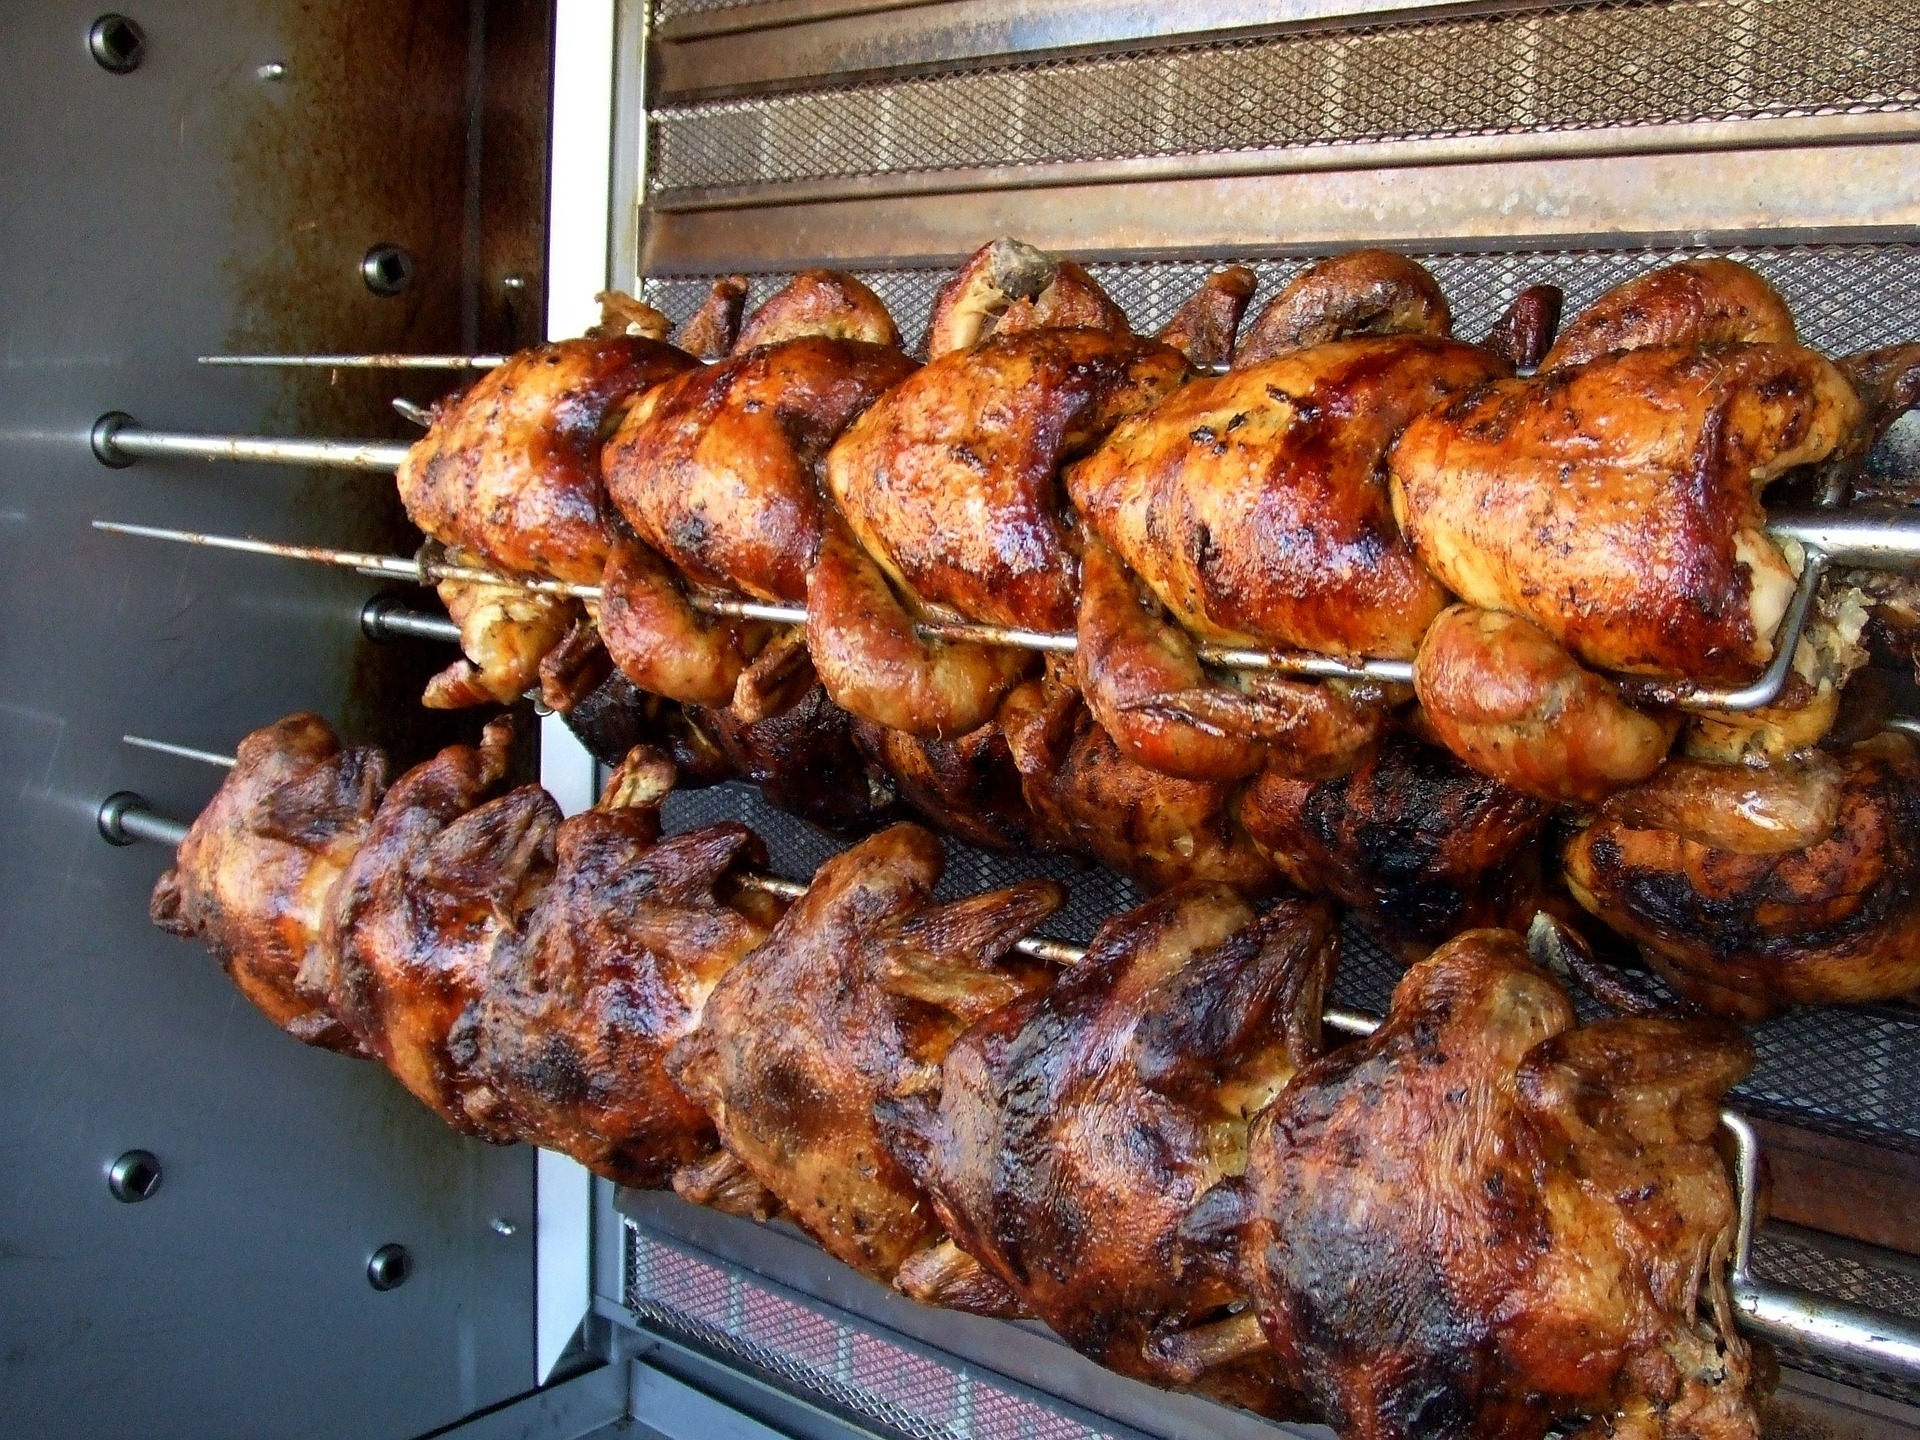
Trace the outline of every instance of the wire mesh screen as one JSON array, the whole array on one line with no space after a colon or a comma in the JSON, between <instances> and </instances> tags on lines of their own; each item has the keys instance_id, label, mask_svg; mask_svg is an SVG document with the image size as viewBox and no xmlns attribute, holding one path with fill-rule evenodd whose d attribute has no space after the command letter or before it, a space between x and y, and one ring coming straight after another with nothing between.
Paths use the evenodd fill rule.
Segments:
<instances>
[{"instance_id":1,"label":"wire mesh screen","mask_svg":"<svg viewBox=\"0 0 1920 1440\"><path fill-rule=\"evenodd\" d=\"M1758 1278L1782 1283L1913 1320L1920 1320L1920 1261L1786 1227L1768 1227L1756 1236L1752 1267ZM1879 1373L1798 1352L1788 1352L1780 1358L1789 1365L1913 1405L1920 1405L1920 1383L1901 1382Z\"/></svg>"},{"instance_id":2,"label":"wire mesh screen","mask_svg":"<svg viewBox=\"0 0 1920 1440\"><path fill-rule=\"evenodd\" d=\"M662 192L958 168L1211 154L1394 139L1533 132L1852 111L1891 111L1920 107L1920 7L1907 0L1677 0L1468 15L946 73L820 90L664 107L653 114L653 190Z\"/></svg>"},{"instance_id":3,"label":"wire mesh screen","mask_svg":"<svg viewBox=\"0 0 1920 1440\"><path fill-rule=\"evenodd\" d=\"M1842 354L1913 339L1920 310L1920 244L1773 246L1728 249L1652 248L1531 252L1426 253L1418 256L1440 282L1454 311L1456 334L1476 338L1490 328L1518 292L1531 284L1553 283L1565 290L1569 315L1621 281L1678 258L1721 253L1751 264L1782 292L1792 308L1804 340L1828 353ZM1207 272L1226 259L1240 259L1256 270L1262 285L1253 303L1255 310L1313 258L1234 257L1219 260L1093 263L1087 267L1128 314L1136 330L1149 334L1164 324ZM904 336L922 337L936 292L953 272L943 267L859 272L891 311ZM677 321L688 318L705 298L715 276L695 276L645 280L642 296ZM754 276L751 303L762 301L789 277Z\"/></svg>"},{"instance_id":4,"label":"wire mesh screen","mask_svg":"<svg viewBox=\"0 0 1920 1440\"><path fill-rule=\"evenodd\" d=\"M968 1367L930 1357L838 1313L830 1314L782 1294L743 1272L708 1263L629 1227L625 1286L628 1305L644 1323L760 1371L833 1409L904 1440L1086 1440L1103 1433L1040 1405Z\"/></svg>"}]
</instances>

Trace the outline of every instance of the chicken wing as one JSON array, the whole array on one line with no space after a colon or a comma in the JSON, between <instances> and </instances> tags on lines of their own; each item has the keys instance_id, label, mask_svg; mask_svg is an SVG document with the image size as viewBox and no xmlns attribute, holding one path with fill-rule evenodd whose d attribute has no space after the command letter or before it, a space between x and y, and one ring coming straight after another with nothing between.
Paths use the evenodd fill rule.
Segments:
<instances>
[{"instance_id":1,"label":"chicken wing","mask_svg":"<svg viewBox=\"0 0 1920 1440\"><path fill-rule=\"evenodd\" d=\"M1711 1142L1722 1096L1752 1065L1751 1049L1734 1030L1668 1019L1619 1019L1577 1028L1570 1000L1511 931L1476 931L1456 938L1406 974L1379 1031L1306 1067L1253 1123L1245 1179L1225 1182L1198 1209L1205 1240L1229 1252L1280 1364L1339 1435L1357 1440L1536 1440L1558 1421L1590 1416L1589 1437L1620 1433L1691 1440L1754 1440L1751 1351L1734 1327L1726 1276L1737 1218L1733 1186Z\"/></svg>"},{"instance_id":2,"label":"chicken wing","mask_svg":"<svg viewBox=\"0 0 1920 1440\"><path fill-rule=\"evenodd\" d=\"M457 1129L495 1141L511 1140L513 1133L494 1117L492 1096L449 1051L449 1035L467 1007L482 997L495 944L521 926L554 874L554 836L562 818L553 799L535 785L498 795L506 775L511 726L504 718L487 725L480 747L454 746L407 772L387 791L365 841L334 888L322 946L299 976L301 989L326 1001L365 1049L388 1066L407 1089Z\"/></svg>"},{"instance_id":3,"label":"chicken wing","mask_svg":"<svg viewBox=\"0 0 1920 1440\"><path fill-rule=\"evenodd\" d=\"M835 1257L885 1282L914 1254L941 1243L940 1228L918 1186L884 1146L875 1101L938 1084L939 1064L965 1024L1050 978L1033 965L997 965L1013 944L1063 902L1063 890L1038 881L939 907L930 900L944 860L939 840L919 827L898 824L828 861L761 947L726 974L708 998L697 1027L669 1053L669 1072L687 1095L708 1112L729 1154ZM1011 1297L958 1261L940 1301L1003 1310Z\"/></svg>"},{"instance_id":4,"label":"chicken wing","mask_svg":"<svg viewBox=\"0 0 1920 1440\"><path fill-rule=\"evenodd\" d=\"M178 936L201 939L242 993L276 1025L308 1044L354 1054L365 1052L324 999L302 990L296 981L303 967L319 968L327 907L333 888L367 839L387 781L387 757L375 748L343 748L328 726L316 716L302 713L255 731L240 741L234 767L178 847L174 864L156 883L149 906L152 923Z\"/></svg>"},{"instance_id":5,"label":"chicken wing","mask_svg":"<svg viewBox=\"0 0 1920 1440\"><path fill-rule=\"evenodd\" d=\"M1203 1191L1244 1168L1248 1122L1320 1048L1320 1008L1337 949L1332 916L1325 906L1293 899L1260 916L1226 886L1190 884L1106 923L1082 959L1049 989L1018 997L968 1029L945 1059L939 1095L914 1095L889 1107L899 1153L925 1185L951 1235L1076 1349L1121 1373L1160 1384L1185 1384L1274 1416L1302 1413L1257 1332L1227 1309L1244 1298L1221 1275L1183 1270L1177 1242L1180 1225ZM915 1295L929 1259L904 1266L895 1283Z\"/></svg>"},{"instance_id":6,"label":"chicken wing","mask_svg":"<svg viewBox=\"0 0 1920 1440\"><path fill-rule=\"evenodd\" d=\"M1584 907L1639 944L1647 958L1681 993L1718 1012L1753 1020L1796 1004L1829 1004L1893 998L1920 989L1920 761L1905 738L1890 733L1854 746L1835 761L1816 759L1770 770L1673 762L1644 786L1618 793L1571 843L1565 856L1569 888Z\"/></svg>"},{"instance_id":7,"label":"chicken wing","mask_svg":"<svg viewBox=\"0 0 1920 1440\"><path fill-rule=\"evenodd\" d=\"M501 934L485 989L449 1034L448 1053L455 1070L476 1077L468 1107L523 1141L568 1154L596 1173L623 1184L653 1188L667 1185L677 1167L707 1159L718 1146L712 1123L669 1079L663 1062L670 1047L696 1025L707 998L724 973L767 937L779 907L760 892L729 892L725 875L735 864L766 866L765 848L745 826L724 823L661 840L658 805L674 784L673 766L663 756L642 750L630 755L595 808L561 822L554 836L556 874L520 928Z\"/></svg>"}]
</instances>

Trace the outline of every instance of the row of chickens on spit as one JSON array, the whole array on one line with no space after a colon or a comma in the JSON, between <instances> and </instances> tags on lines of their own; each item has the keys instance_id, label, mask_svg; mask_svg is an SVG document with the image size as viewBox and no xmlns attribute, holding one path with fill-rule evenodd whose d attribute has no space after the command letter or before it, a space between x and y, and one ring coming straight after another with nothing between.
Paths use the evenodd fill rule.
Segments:
<instances>
[{"instance_id":1,"label":"row of chickens on spit","mask_svg":"<svg viewBox=\"0 0 1920 1440\"><path fill-rule=\"evenodd\" d=\"M919 364L873 293L845 274L803 274L742 324L746 283L728 278L669 346L659 314L616 295L595 335L522 352L440 407L398 475L405 508L447 558L500 576L442 584L466 654L430 685L429 705L511 702L532 685L617 769L598 807L567 820L537 786L507 790L507 722L401 775L304 715L254 733L153 895L156 922L207 942L253 1002L302 1040L383 1060L409 1090L465 1132L562 1149L609 1178L804 1227L836 1256L930 1304L1037 1318L1114 1370L1362 1436L1534 1436L1577 1416L1597 1435L1753 1436L1759 1359L1732 1326L1726 1275L1737 1206L1712 1138L1722 1098L1753 1061L1737 1019L1795 1004L1898 997L1920 986L1920 764L1858 673L1872 648L1912 647L1918 613L1901 585L1870 575L1827 584L1777 704L1687 715L1667 705L1674 677L1737 683L1765 665L1804 557L1767 532L1761 488L1844 500L1879 432L1920 394L1920 346L1831 361L1798 343L1785 303L1753 272L1726 260L1673 264L1609 293L1558 334L1558 292L1526 290L1484 343L1457 342L1439 286L1406 258L1363 251L1306 270L1239 332L1254 276L1223 269L1151 340L1075 264L997 240L942 290ZM942 842L895 815L902 804L970 843L1084 853L1158 892L1060 970L1024 940L1064 898L1049 881L935 905ZM860 840L799 889L766 882L762 842L735 823L662 839L658 806L674 785L752 777L776 803ZM1335 899L1412 961L1378 1032L1330 1047L1320 1017L1337 947ZM1412 679L1300 679L1232 654L1276 650L1411 664ZM1660 1011L1605 956L1629 936L1679 999ZM1623 1015L1580 1025L1557 975L1574 977ZM740 599L804 608L804 626L738 618ZM521 581L599 587L584 603Z\"/></svg>"}]
</instances>

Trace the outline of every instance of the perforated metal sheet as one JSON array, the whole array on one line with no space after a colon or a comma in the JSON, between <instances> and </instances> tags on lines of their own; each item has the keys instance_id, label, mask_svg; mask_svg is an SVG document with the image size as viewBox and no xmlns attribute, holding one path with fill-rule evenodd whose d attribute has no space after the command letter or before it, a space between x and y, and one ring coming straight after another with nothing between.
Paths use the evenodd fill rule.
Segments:
<instances>
[{"instance_id":1,"label":"perforated metal sheet","mask_svg":"<svg viewBox=\"0 0 1920 1440\"><path fill-rule=\"evenodd\" d=\"M1790 304L1805 340L1828 353L1841 354L1912 339L1920 332L1920 244L1870 245L1770 246L1722 250L1667 248L1550 251L1527 253L1425 253L1417 257L1436 274L1454 310L1456 334L1472 338L1485 333L1521 288L1551 282L1565 289L1569 315L1617 283L1677 258L1722 253L1751 264L1779 288ZM1095 263L1087 267L1128 314L1135 328L1148 334L1164 323L1210 268L1231 259L1252 265L1261 280L1250 314L1313 259L1225 256L1206 261ZM861 271L860 276L885 302L905 336L923 337L934 295L953 272L943 268ZM679 322L693 313L707 294L714 276L645 280L642 296ZM754 276L751 304L761 301L789 277Z\"/></svg>"},{"instance_id":2,"label":"perforated metal sheet","mask_svg":"<svg viewBox=\"0 0 1920 1440\"><path fill-rule=\"evenodd\" d=\"M654 111L651 188L656 192L972 167L1211 154L1366 141L1537 132L1820 113L1906 110L1920 106L1920 9L1908 0L1678 0L1664 4L1606 5L1432 19L1211 44L1190 44L1095 58L982 68L838 88L671 106Z\"/></svg>"},{"instance_id":3,"label":"perforated metal sheet","mask_svg":"<svg viewBox=\"0 0 1920 1440\"><path fill-rule=\"evenodd\" d=\"M1036 1404L970 1369L939 1362L852 1320L803 1304L738 1271L710 1264L627 1227L626 1303L644 1323L749 1365L883 1431L910 1440L1088 1440L1102 1433Z\"/></svg>"}]
</instances>

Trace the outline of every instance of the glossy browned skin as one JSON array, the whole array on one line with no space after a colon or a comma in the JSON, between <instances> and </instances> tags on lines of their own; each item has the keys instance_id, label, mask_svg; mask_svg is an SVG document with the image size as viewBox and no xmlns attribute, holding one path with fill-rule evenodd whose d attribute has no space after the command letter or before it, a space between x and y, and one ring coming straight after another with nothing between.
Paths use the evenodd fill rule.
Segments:
<instances>
[{"instance_id":1,"label":"glossy browned skin","mask_svg":"<svg viewBox=\"0 0 1920 1440\"><path fill-rule=\"evenodd\" d=\"M1543 371L1579 365L1609 353L1653 346L1685 344L1712 346L1735 342L1792 343L1797 339L1795 323L1783 298L1757 272L1735 261L1711 258L1673 263L1614 287L1567 325L1540 364Z\"/></svg>"},{"instance_id":2,"label":"glossy browned skin","mask_svg":"<svg viewBox=\"0 0 1920 1440\"><path fill-rule=\"evenodd\" d=\"M673 339L679 348L703 360L717 360L731 351L739 334L750 281L743 275L729 275L716 280L707 299L679 330Z\"/></svg>"},{"instance_id":3,"label":"glossy browned skin","mask_svg":"<svg viewBox=\"0 0 1920 1440\"><path fill-rule=\"evenodd\" d=\"M1461 598L1481 608L1508 611L1533 620L1586 664L1608 669L1728 681L1749 677L1771 654L1771 637L1794 586L1795 574L1764 528L1760 493L1771 480L1797 467L1819 465L1856 435L1863 410L1845 376L1826 359L1797 344L1690 341L1555 363L1533 379L1500 381L1433 411L1409 425L1388 459L1395 512L1423 561ZM1716 336L1723 332L1683 305L1677 318L1652 328L1681 334L1688 316Z\"/></svg>"},{"instance_id":4,"label":"glossy browned skin","mask_svg":"<svg viewBox=\"0 0 1920 1440\"><path fill-rule=\"evenodd\" d=\"M479 557L485 565L519 575L597 584L607 554L610 508L600 472L599 448L633 397L697 365L692 356L651 339L619 337L562 341L516 353L462 395L436 406L430 432L411 448L396 477L408 516L431 538Z\"/></svg>"},{"instance_id":5,"label":"glossy browned skin","mask_svg":"<svg viewBox=\"0 0 1920 1440\"><path fill-rule=\"evenodd\" d=\"M899 349L901 338L885 306L866 285L842 271L813 270L799 273L750 317L735 340L731 351L736 356L801 337L821 337Z\"/></svg>"},{"instance_id":6,"label":"glossy browned skin","mask_svg":"<svg viewBox=\"0 0 1920 1440\"><path fill-rule=\"evenodd\" d=\"M1289 353L1341 339L1370 335L1415 334L1443 337L1451 332L1451 313L1444 295L1429 271L1405 257L1384 250L1364 249L1345 253L1304 270L1270 300L1241 337L1234 358L1235 368L1247 368Z\"/></svg>"},{"instance_id":7,"label":"glossy browned skin","mask_svg":"<svg viewBox=\"0 0 1920 1440\"><path fill-rule=\"evenodd\" d=\"M303 965L313 964L322 945L327 903L334 886L366 839L387 780L387 758L375 748L343 748L325 722L302 712L251 733L240 742L233 770L194 822L152 893L149 916L163 930L204 943L242 993L275 1024L305 1043L358 1054L359 1044L323 1001L301 991L295 981Z\"/></svg>"},{"instance_id":8,"label":"glossy browned skin","mask_svg":"<svg viewBox=\"0 0 1920 1440\"><path fill-rule=\"evenodd\" d=\"M1688 767L1661 815L1673 828L1653 828L1654 814L1630 791L1622 792L1567 848L1568 885L1582 905L1640 944L1644 953L1683 993L1721 1012L1754 1019L1794 1004L1832 1004L1893 998L1920 988L1920 763L1903 737L1887 735L1857 745L1840 757L1840 792L1829 822L1811 842L1785 850L1754 836L1753 812L1767 805L1744 767ZM1800 808L1797 824L1815 829L1827 808L1816 796ZM1701 783L1710 768L1725 777L1719 786Z\"/></svg>"},{"instance_id":9,"label":"glossy browned skin","mask_svg":"<svg viewBox=\"0 0 1920 1440\"><path fill-rule=\"evenodd\" d=\"M941 685L942 658L901 631L909 612L929 605L966 619L1056 632L1072 628L1078 596L1078 568L1058 479L1060 466L1090 449L1116 424L1154 404L1187 377L1186 360L1173 348L1111 330L1042 328L997 337L940 357L882 398L848 430L826 459L826 484L860 549L906 597L890 615L872 578L855 573L856 556L816 572L809 594L811 643L824 680L840 702L875 722L923 736L957 736L982 725L1019 673L1000 656L979 666L979 684ZM972 664L964 653L946 664Z\"/></svg>"},{"instance_id":10,"label":"glossy browned skin","mask_svg":"<svg viewBox=\"0 0 1920 1440\"><path fill-rule=\"evenodd\" d=\"M455 1128L495 1141L513 1138L492 1115L491 1099L449 1054L448 1038L460 1015L484 993L494 946L523 922L554 873L554 834L562 819L553 799L535 785L501 795L512 728L502 719L488 725L480 747L452 746L403 775L386 794L365 843L333 890L323 949L299 980L304 989L323 995L366 1049L388 1066L407 1089Z\"/></svg>"},{"instance_id":11,"label":"glossy browned skin","mask_svg":"<svg viewBox=\"0 0 1920 1440\"><path fill-rule=\"evenodd\" d=\"M1555 1421L1588 1415L1596 1438L1622 1423L1634 1436L1750 1440L1760 1433L1750 1389L1752 1357L1734 1322L1725 1277L1737 1212L1732 1184L1711 1143L1723 1095L1752 1065L1752 1049L1732 1029L1668 1019L1616 1019L1578 1028L1569 998L1508 930L1463 934L1408 971L1380 1031L1305 1068L1253 1124L1246 1179L1210 1201L1214 1212L1241 1210L1237 1271L1280 1362L1344 1440L1538 1440Z\"/></svg>"},{"instance_id":12,"label":"glossy browned skin","mask_svg":"<svg viewBox=\"0 0 1920 1440\"><path fill-rule=\"evenodd\" d=\"M1196 292L1187 299L1157 334L1156 339L1182 352L1195 367L1212 367L1228 364L1233 358L1240 320L1259 283L1255 274L1248 266L1232 265L1210 273Z\"/></svg>"},{"instance_id":13,"label":"glossy browned skin","mask_svg":"<svg viewBox=\"0 0 1920 1440\"><path fill-rule=\"evenodd\" d=\"M502 935L484 994L454 1028L448 1048L456 1067L475 1076L495 1103L490 1117L522 1141L568 1154L596 1173L620 1183L651 1188L668 1185L675 1169L710 1156L718 1144L709 1117L674 1086L663 1063L670 1047L692 1029L719 978L766 937L776 915L757 894L755 911L722 896L723 878L734 865L766 866L764 846L739 824L720 824L661 840L658 804L673 784L673 766L662 757L642 750L630 758L597 807L563 821L554 836L557 870L521 929Z\"/></svg>"},{"instance_id":14,"label":"glossy browned skin","mask_svg":"<svg viewBox=\"0 0 1920 1440\"><path fill-rule=\"evenodd\" d=\"M1069 689L1037 680L1015 689L1002 708L1000 722L1010 743L1037 834L1056 847L1087 855L1153 892L1191 881L1226 883L1249 895L1269 894L1279 883L1275 870L1237 823L1232 785L1188 781L1130 762Z\"/></svg>"},{"instance_id":15,"label":"glossy browned skin","mask_svg":"<svg viewBox=\"0 0 1920 1440\"><path fill-rule=\"evenodd\" d=\"M1082 267L1007 236L983 244L934 298L925 349L930 360L970 347L991 336L1041 328L1096 328L1123 334L1129 330L1127 318Z\"/></svg>"},{"instance_id":16,"label":"glossy browned skin","mask_svg":"<svg viewBox=\"0 0 1920 1440\"><path fill-rule=\"evenodd\" d=\"M984 1018L962 1036L944 1062L940 1094L895 1102L900 1152L922 1179L951 1235L1076 1349L1120 1373L1163 1384L1184 1382L1271 1414L1298 1415L1301 1409L1269 1355L1230 1359L1210 1373L1173 1373L1160 1355L1169 1344L1201 1345L1226 1306L1243 1298L1221 1276L1183 1271L1177 1246L1179 1226L1203 1191L1244 1169L1248 1121L1321 1049L1320 1008L1338 949L1331 912L1318 903L1290 899L1259 916L1227 886L1192 884L1106 922L1082 959L1047 990L1023 996ZM912 1268L897 1281L912 1293Z\"/></svg>"},{"instance_id":17,"label":"glossy browned skin","mask_svg":"<svg viewBox=\"0 0 1920 1440\"><path fill-rule=\"evenodd\" d=\"M1535 285L1520 292L1482 342L1483 347L1500 356L1517 369L1538 367L1550 350L1561 318L1564 296L1558 286Z\"/></svg>"},{"instance_id":18,"label":"glossy browned skin","mask_svg":"<svg viewBox=\"0 0 1920 1440\"><path fill-rule=\"evenodd\" d=\"M1428 623L1445 607L1446 594L1399 537L1379 475L1380 461L1406 422L1449 396L1505 373L1505 364L1478 348L1423 335L1334 342L1183 387L1146 415L1119 427L1095 453L1068 472L1068 488L1085 519L1183 626L1204 639L1253 646L1306 648L1327 654L1411 658Z\"/></svg>"},{"instance_id":19,"label":"glossy browned skin","mask_svg":"<svg viewBox=\"0 0 1920 1440\"><path fill-rule=\"evenodd\" d=\"M828 861L761 947L728 973L709 997L697 1028L671 1052L668 1069L682 1089L712 1116L726 1149L835 1257L885 1282L911 1255L940 1243L940 1228L917 1184L884 1147L876 1101L938 1084L938 1065L965 1024L1049 978L1031 966L1000 966L995 961L1065 899L1058 885L1037 881L938 907L930 899L944 860L940 841L920 827L897 824Z\"/></svg>"},{"instance_id":20,"label":"glossy browned skin","mask_svg":"<svg viewBox=\"0 0 1920 1440\"><path fill-rule=\"evenodd\" d=\"M1239 796L1239 819L1249 835L1288 881L1307 892L1330 896L1356 908L1369 923L1390 939L1433 943L1501 913L1508 868L1521 860L1547 820L1546 804L1465 767L1444 749L1404 733L1392 734L1348 775L1316 783L1271 772L1261 774Z\"/></svg>"},{"instance_id":21,"label":"glossy browned skin","mask_svg":"<svg viewBox=\"0 0 1920 1440\"><path fill-rule=\"evenodd\" d=\"M1431 733L1469 766L1518 790L1551 801L1595 805L1617 789L1646 779L1661 765L1679 728L1678 714L1649 715L1623 702L1616 687L1582 666L1539 627L1517 616L1456 605L1441 615L1427 631L1415 662L1414 684Z\"/></svg>"},{"instance_id":22,"label":"glossy browned skin","mask_svg":"<svg viewBox=\"0 0 1920 1440\"><path fill-rule=\"evenodd\" d=\"M999 724L994 721L954 740L923 739L854 718L853 735L862 753L889 779L905 803L944 832L979 848L1005 852L1029 849L1039 842L1007 739Z\"/></svg>"},{"instance_id":23,"label":"glossy browned skin","mask_svg":"<svg viewBox=\"0 0 1920 1440\"><path fill-rule=\"evenodd\" d=\"M692 727L720 754L731 776L754 783L769 803L840 837L861 836L896 816L898 796L889 773L873 764L860 748L853 718L832 703L817 683L791 707L761 721L747 722L731 709L694 709L687 716Z\"/></svg>"}]
</instances>

